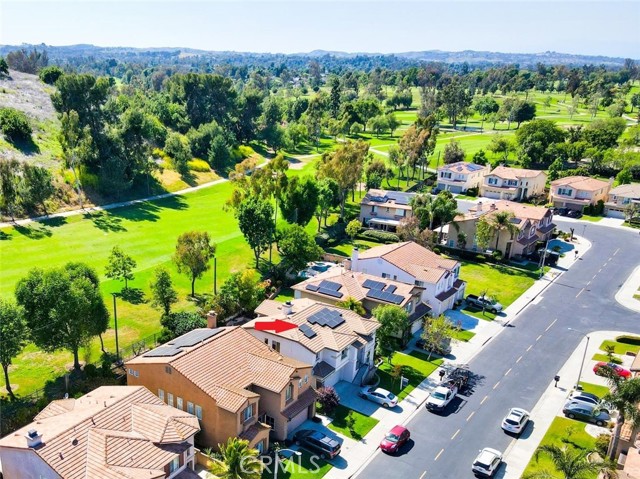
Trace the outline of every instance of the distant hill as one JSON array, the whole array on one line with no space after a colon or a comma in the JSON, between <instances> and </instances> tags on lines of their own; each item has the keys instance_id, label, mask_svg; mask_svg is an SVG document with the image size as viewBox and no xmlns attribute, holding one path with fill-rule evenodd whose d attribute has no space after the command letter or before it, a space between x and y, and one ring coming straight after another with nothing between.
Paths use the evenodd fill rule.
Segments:
<instances>
[{"instance_id":1,"label":"distant hill","mask_svg":"<svg viewBox=\"0 0 640 479\"><path fill-rule=\"evenodd\" d=\"M317 50L291 54L218 51L210 51L188 48L170 47L144 48L122 47L105 47L83 44L64 46L36 45L24 44L22 45L0 45L0 55L5 55L9 52L20 48L46 50L51 60L60 63L81 57L97 60L114 59L121 61L149 61L153 63L178 60L187 57L200 57L216 63L246 64L252 60L259 64L270 62L291 62L300 64L301 60L326 59L350 61L355 59L364 60L369 59L379 64L398 67L430 62L457 63L467 63L474 66L509 64L518 64L522 66L532 66L538 63L549 64L562 64L572 66L581 66L587 64L602 65L612 68L621 67L624 63L625 58L552 52L530 53L508 53L468 50L457 52L451 52L436 50L405 52L388 54L357 52L348 52Z\"/></svg>"}]
</instances>

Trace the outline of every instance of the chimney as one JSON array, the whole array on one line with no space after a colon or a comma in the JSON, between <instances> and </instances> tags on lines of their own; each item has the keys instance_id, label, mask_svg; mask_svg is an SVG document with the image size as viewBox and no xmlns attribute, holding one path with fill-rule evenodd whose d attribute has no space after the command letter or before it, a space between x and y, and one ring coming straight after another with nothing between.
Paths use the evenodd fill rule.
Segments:
<instances>
[{"instance_id":1,"label":"chimney","mask_svg":"<svg viewBox=\"0 0 640 479\"><path fill-rule=\"evenodd\" d=\"M28 447L33 448L37 447L38 446L42 443L42 433L39 433L36 429L32 429L28 431L26 436L27 442Z\"/></svg>"},{"instance_id":2,"label":"chimney","mask_svg":"<svg viewBox=\"0 0 640 479\"><path fill-rule=\"evenodd\" d=\"M210 329L215 329L217 326L217 313L212 310L207 313L207 327Z\"/></svg>"},{"instance_id":3,"label":"chimney","mask_svg":"<svg viewBox=\"0 0 640 479\"><path fill-rule=\"evenodd\" d=\"M354 247L352 252L350 269L357 272L358 270L358 265L359 251L357 247Z\"/></svg>"},{"instance_id":4,"label":"chimney","mask_svg":"<svg viewBox=\"0 0 640 479\"><path fill-rule=\"evenodd\" d=\"M286 315L290 315L292 312L293 306L291 301L286 301L283 306L282 309L283 313Z\"/></svg>"}]
</instances>

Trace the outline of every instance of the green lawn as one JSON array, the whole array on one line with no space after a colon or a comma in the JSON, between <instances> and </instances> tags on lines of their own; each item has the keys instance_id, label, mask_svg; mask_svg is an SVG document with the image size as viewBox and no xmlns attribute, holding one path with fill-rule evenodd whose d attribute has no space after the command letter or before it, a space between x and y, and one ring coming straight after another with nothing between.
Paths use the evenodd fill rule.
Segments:
<instances>
[{"instance_id":1,"label":"green lawn","mask_svg":"<svg viewBox=\"0 0 640 479\"><path fill-rule=\"evenodd\" d=\"M610 361L608 356L604 354L595 353L591 360L607 362L612 362L618 364L622 364L622 361L618 358L614 356L612 360Z\"/></svg>"},{"instance_id":2,"label":"green lawn","mask_svg":"<svg viewBox=\"0 0 640 479\"><path fill-rule=\"evenodd\" d=\"M608 394L610 390L607 386L593 384L584 382L579 383L582 387L583 391L596 395L602 398L607 394Z\"/></svg>"},{"instance_id":3,"label":"green lawn","mask_svg":"<svg viewBox=\"0 0 640 479\"><path fill-rule=\"evenodd\" d=\"M408 394L443 363L443 359L434 358L429 361L426 354L416 351L412 351L409 355L399 352L395 352L392 357L391 364L385 360L378 370L378 374L380 378L380 387L392 392L398 396L399 400L403 400ZM409 380L407 385L404 389L400 389L400 381L393 378L390 374L396 364L402 365L402 375Z\"/></svg>"},{"instance_id":4,"label":"green lawn","mask_svg":"<svg viewBox=\"0 0 640 479\"><path fill-rule=\"evenodd\" d=\"M605 346L613 346L615 354L623 355L629 352L633 352L637 354L640 350L640 337L634 337L623 336L614 339L616 340L606 340L601 343L599 350L605 351Z\"/></svg>"},{"instance_id":5,"label":"green lawn","mask_svg":"<svg viewBox=\"0 0 640 479\"><path fill-rule=\"evenodd\" d=\"M319 479L325 476L333 466L315 455L312 462L312 456L309 452L302 450L302 456L293 456L289 459L281 459L278 474L278 479ZM263 470L262 479L273 479L276 465L271 465Z\"/></svg>"},{"instance_id":6,"label":"green lawn","mask_svg":"<svg viewBox=\"0 0 640 479\"><path fill-rule=\"evenodd\" d=\"M600 216L595 216L591 215L583 214L581 218L579 219L585 220L591 222L598 222L604 217Z\"/></svg>"},{"instance_id":7,"label":"green lawn","mask_svg":"<svg viewBox=\"0 0 640 479\"><path fill-rule=\"evenodd\" d=\"M466 342L470 341L475 335L477 333L475 333L471 331L463 330L459 330L461 331L456 331L453 336L453 339L455 339L459 341Z\"/></svg>"},{"instance_id":8,"label":"green lawn","mask_svg":"<svg viewBox=\"0 0 640 479\"><path fill-rule=\"evenodd\" d=\"M362 251L382 244L373 241L357 239L353 242L347 239L339 244L334 246L325 248L326 253L341 255L346 257L350 257L353 250L356 246Z\"/></svg>"},{"instance_id":9,"label":"green lawn","mask_svg":"<svg viewBox=\"0 0 640 479\"><path fill-rule=\"evenodd\" d=\"M178 235L192 229L207 230L217 245L217 283L219 288L230 273L253 266L252 253L240 232L232 212L223 210L222 206L231 194L232 185L224 183L185 195L113 210L91 216L76 216L20 227L3 229L0 244L0 256L2 260L2 274L0 278L0 297L10 297L18 280L32 268L60 266L69 261L84 261L94 267L101 276L101 286L108 309L112 308L111 292L120 292L123 284L103 277L106 261L112 247L118 245L138 262L134 280L129 282L129 287L142 293L141 301L128 302L118 298L119 343L121 347L159 331L160 311L149 305L149 283L155 268L162 265L169 269L181 299L174 309L194 309L193 303L186 297L190 291L190 282L187 277L178 273L172 263L171 258ZM18 386L17 393L23 395L43 387L46 380L64 374L68 365L72 360L71 354L64 351L51 354L41 352L30 344L14 361L11 371L11 382ZM209 270L196 284L196 293L211 292L213 288L213 271ZM99 342L96 338L87 352L81 352L81 360L95 361L99 359ZM103 336L107 350L115 351L114 329L110 329Z\"/></svg>"},{"instance_id":10,"label":"green lawn","mask_svg":"<svg viewBox=\"0 0 640 479\"><path fill-rule=\"evenodd\" d=\"M358 441L367 435L370 430L378 424L378 420L362 414L354 410L340 404L332 414L333 421L329 424L329 428L345 436ZM355 422L353 426L353 431L350 430L345 419L350 412Z\"/></svg>"},{"instance_id":11,"label":"green lawn","mask_svg":"<svg viewBox=\"0 0 640 479\"><path fill-rule=\"evenodd\" d=\"M291 288L287 288L283 287L280 292L274 299L277 301L284 302L294 299L294 292Z\"/></svg>"},{"instance_id":12,"label":"green lawn","mask_svg":"<svg viewBox=\"0 0 640 479\"><path fill-rule=\"evenodd\" d=\"M562 417L556 417L541 442L541 445L548 445L553 444L560 447L564 446L586 450L590 450L594 449L596 439L588 434L585 430L586 424L578 421L572 420ZM551 474L547 477L562 479L563 476L557 472L552 462L546 454L540 454L538 458L534 456L530 461L522 476L525 477L546 471ZM596 478L598 474L594 473L591 475L586 475L585 478Z\"/></svg>"}]
</instances>

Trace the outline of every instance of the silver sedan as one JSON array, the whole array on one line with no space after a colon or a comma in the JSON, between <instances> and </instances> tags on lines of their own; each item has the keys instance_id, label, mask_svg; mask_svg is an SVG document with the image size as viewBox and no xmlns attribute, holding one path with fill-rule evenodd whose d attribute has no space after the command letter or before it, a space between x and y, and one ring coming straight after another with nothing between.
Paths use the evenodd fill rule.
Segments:
<instances>
[{"instance_id":1,"label":"silver sedan","mask_svg":"<svg viewBox=\"0 0 640 479\"><path fill-rule=\"evenodd\" d=\"M398 397L386 390L381 388L365 387L359 392L360 397L364 398L382 405L383 407L388 408L392 408L396 406L398 401Z\"/></svg>"}]
</instances>

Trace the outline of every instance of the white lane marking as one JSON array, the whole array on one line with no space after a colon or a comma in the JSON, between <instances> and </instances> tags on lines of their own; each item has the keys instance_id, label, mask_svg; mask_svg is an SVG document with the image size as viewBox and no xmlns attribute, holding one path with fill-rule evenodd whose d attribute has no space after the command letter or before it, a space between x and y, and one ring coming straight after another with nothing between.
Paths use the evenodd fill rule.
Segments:
<instances>
[{"instance_id":1,"label":"white lane marking","mask_svg":"<svg viewBox=\"0 0 640 479\"><path fill-rule=\"evenodd\" d=\"M467 422L472 418L475 413L475 411L473 411L467 418L466 420Z\"/></svg>"},{"instance_id":2,"label":"white lane marking","mask_svg":"<svg viewBox=\"0 0 640 479\"><path fill-rule=\"evenodd\" d=\"M499 380L493 387L493 391L494 390L499 386L500 382Z\"/></svg>"},{"instance_id":3,"label":"white lane marking","mask_svg":"<svg viewBox=\"0 0 640 479\"><path fill-rule=\"evenodd\" d=\"M539 335L536 339L536 341L539 341L541 339L542 335Z\"/></svg>"},{"instance_id":4,"label":"white lane marking","mask_svg":"<svg viewBox=\"0 0 640 479\"><path fill-rule=\"evenodd\" d=\"M444 451L444 447L443 449L441 449L439 453L436 456L434 460L435 461L437 461L441 455Z\"/></svg>"},{"instance_id":5,"label":"white lane marking","mask_svg":"<svg viewBox=\"0 0 640 479\"><path fill-rule=\"evenodd\" d=\"M482 400L480 404L482 405L487 400L489 396L487 394Z\"/></svg>"},{"instance_id":6,"label":"white lane marking","mask_svg":"<svg viewBox=\"0 0 640 479\"><path fill-rule=\"evenodd\" d=\"M530 345L527 349L526 351L528 351L526 352L530 351L533 346L534 345Z\"/></svg>"},{"instance_id":7,"label":"white lane marking","mask_svg":"<svg viewBox=\"0 0 640 479\"><path fill-rule=\"evenodd\" d=\"M620 249L621 248L617 248L615 252L614 251L613 256L615 256L618 252Z\"/></svg>"},{"instance_id":8,"label":"white lane marking","mask_svg":"<svg viewBox=\"0 0 640 479\"><path fill-rule=\"evenodd\" d=\"M586 286L589 286L591 283L591 281L590 281L586 283Z\"/></svg>"},{"instance_id":9,"label":"white lane marking","mask_svg":"<svg viewBox=\"0 0 640 479\"><path fill-rule=\"evenodd\" d=\"M512 368L509 369L509 370L505 372L504 376L507 376L512 370Z\"/></svg>"},{"instance_id":10,"label":"white lane marking","mask_svg":"<svg viewBox=\"0 0 640 479\"><path fill-rule=\"evenodd\" d=\"M426 469L422 474L419 479L423 479L427 473Z\"/></svg>"},{"instance_id":11,"label":"white lane marking","mask_svg":"<svg viewBox=\"0 0 640 479\"><path fill-rule=\"evenodd\" d=\"M544 330L547 331L556 323L557 319L557 318Z\"/></svg>"},{"instance_id":12,"label":"white lane marking","mask_svg":"<svg viewBox=\"0 0 640 479\"><path fill-rule=\"evenodd\" d=\"M522 356L520 356L516 361L516 363L518 363L522 360Z\"/></svg>"},{"instance_id":13,"label":"white lane marking","mask_svg":"<svg viewBox=\"0 0 640 479\"><path fill-rule=\"evenodd\" d=\"M582 288L578 294L576 295L576 299L577 298L581 295L584 290L584 288Z\"/></svg>"},{"instance_id":14,"label":"white lane marking","mask_svg":"<svg viewBox=\"0 0 640 479\"><path fill-rule=\"evenodd\" d=\"M451 438L451 440L454 440L456 436L460 433L460 429L458 429L453 435Z\"/></svg>"}]
</instances>

